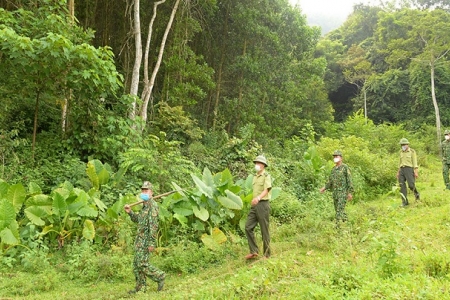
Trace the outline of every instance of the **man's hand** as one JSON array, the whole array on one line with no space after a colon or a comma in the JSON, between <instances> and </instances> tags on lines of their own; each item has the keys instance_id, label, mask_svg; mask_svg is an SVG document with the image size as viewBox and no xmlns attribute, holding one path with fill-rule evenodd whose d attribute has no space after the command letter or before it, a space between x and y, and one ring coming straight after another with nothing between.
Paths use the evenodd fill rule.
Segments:
<instances>
[{"instance_id":1,"label":"man's hand","mask_svg":"<svg viewBox=\"0 0 450 300\"><path fill-rule=\"evenodd\" d=\"M417 178L418 178L418 171L416 168L414 171L414 177Z\"/></svg>"},{"instance_id":2,"label":"man's hand","mask_svg":"<svg viewBox=\"0 0 450 300\"><path fill-rule=\"evenodd\" d=\"M354 198L353 197L351 193L348 193L347 200L350 201Z\"/></svg>"},{"instance_id":3,"label":"man's hand","mask_svg":"<svg viewBox=\"0 0 450 300\"><path fill-rule=\"evenodd\" d=\"M325 187L323 187L319 190L321 194L322 193L325 191Z\"/></svg>"},{"instance_id":4,"label":"man's hand","mask_svg":"<svg viewBox=\"0 0 450 300\"><path fill-rule=\"evenodd\" d=\"M258 198L253 198L251 202L251 206L253 207L257 205L259 202Z\"/></svg>"},{"instance_id":5,"label":"man's hand","mask_svg":"<svg viewBox=\"0 0 450 300\"><path fill-rule=\"evenodd\" d=\"M131 212L131 208L128 204L124 206L124 209L126 213L130 213Z\"/></svg>"},{"instance_id":6,"label":"man's hand","mask_svg":"<svg viewBox=\"0 0 450 300\"><path fill-rule=\"evenodd\" d=\"M153 252L154 251L154 247L153 246L149 246L148 248L149 252Z\"/></svg>"},{"instance_id":7,"label":"man's hand","mask_svg":"<svg viewBox=\"0 0 450 300\"><path fill-rule=\"evenodd\" d=\"M400 173L400 171L398 171L396 175L396 178L399 179Z\"/></svg>"}]
</instances>

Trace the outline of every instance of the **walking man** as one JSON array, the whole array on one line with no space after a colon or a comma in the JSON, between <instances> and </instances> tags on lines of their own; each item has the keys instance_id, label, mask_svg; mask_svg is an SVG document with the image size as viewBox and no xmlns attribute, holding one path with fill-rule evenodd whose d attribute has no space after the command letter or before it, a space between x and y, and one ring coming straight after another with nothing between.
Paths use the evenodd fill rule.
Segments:
<instances>
[{"instance_id":1,"label":"walking man","mask_svg":"<svg viewBox=\"0 0 450 300\"><path fill-rule=\"evenodd\" d=\"M164 287L165 273L149 263L149 259L151 252L153 252L156 246L158 227L159 209L157 204L153 199L152 185L149 181L145 181L141 188L140 198L144 201L142 210L138 213L134 213L131 209L129 205L125 205L124 209L128 214L133 222L137 223L137 232L134 245L135 249L135 254L133 264L133 270L136 281L136 285L134 290L129 291L129 293L135 293L144 289L146 285L146 276L158 283L157 291L161 291Z\"/></svg>"},{"instance_id":2,"label":"walking man","mask_svg":"<svg viewBox=\"0 0 450 300\"><path fill-rule=\"evenodd\" d=\"M420 195L416 188L415 183L416 178L418 178L418 169L417 156L416 151L409 147L409 142L406 138L402 138L400 141L401 148L400 152L399 169L397 173L397 178L399 182L401 195L402 199L402 206L404 207L409 205L407 197L407 193L406 182L410 190L414 193L416 201L420 200Z\"/></svg>"},{"instance_id":3,"label":"walking man","mask_svg":"<svg viewBox=\"0 0 450 300\"><path fill-rule=\"evenodd\" d=\"M255 165L256 174L253 178L252 187L253 185L253 198L251 202L251 208L246 221L245 230L249 246L250 252L245 258L250 259L258 257L259 248L256 242L254 230L258 223L260 226L263 242L263 254L266 258L270 258L270 239L269 226L270 206L269 201L271 197L272 180L269 174L264 170L268 165L265 157L261 155L256 157L254 161Z\"/></svg>"},{"instance_id":4,"label":"walking man","mask_svg":"<svg viewBox=\"0 0 450 300\"><path fill-rule=\"evenodd\" d=\"M450 130L445 130L444 135L445 139L442 143L442 149L443 169L443 175L444 181L446 188L450 190L449 169L450 169Z\"/></svg>"},{"instance_id":5,"label":"walking man","mask_svg":"<svg viewBox=\"0 0 450 300\"><path fill-rule=\"evenodd\" d=\"M341 222L347 221L347 215L345 211L346 202L352 200L354 191L350 169L347 165L343 163L342 158L342 151L336 150L333 154L333 160L335 165L331 171L328 181L325 186L320 189L321 194L326 190L332 189L332 191L334 206L336 214L336 227L339 228Z\"/></svg>"}]
</instances>

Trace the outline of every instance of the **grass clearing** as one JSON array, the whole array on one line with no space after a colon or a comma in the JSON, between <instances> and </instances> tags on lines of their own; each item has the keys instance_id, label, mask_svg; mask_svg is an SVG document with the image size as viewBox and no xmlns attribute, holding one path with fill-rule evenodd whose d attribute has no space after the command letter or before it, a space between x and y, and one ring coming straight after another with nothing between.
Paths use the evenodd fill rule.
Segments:
<instances>
[{"instance_id":1,"label":"grass clearing","mask_svg":"<svg viewBox=\"0 0 450 300\"><path fill-rule=\"evenodd\" d=\"M349 222L339 231L334 229L331 200L327 198L325 207L331 218L316 218L312 210L301 218L290 223L278 224L272 221L273 255L270 259L247 262L243 258L247 252L246 238L234 237L234 244L230 245L233 255L226 254L225 263L198 270L192 274L168 273L164 292L156 293L156 283L149 282L148 292L130 296L126 293L135 285L129 256L123 262L129 265L129 276L122 280L93 280L87 283L82 274L71 279L55 266L44 268L42 272L25 272L3 267L0 276L0 299L147 299L151 298L166 299L450 299L450 240L448 232L450 226L449 205L450 191L443 188L440 165L437 161L429 164L427 169L421 170L417 185L422 198L418 203L410 199L410 207L400 208L401 200L397 194L391 193L369 202L360 201L348 205ZM155 263L160 261L156 256Z\"/></svg>"}]
</instances>

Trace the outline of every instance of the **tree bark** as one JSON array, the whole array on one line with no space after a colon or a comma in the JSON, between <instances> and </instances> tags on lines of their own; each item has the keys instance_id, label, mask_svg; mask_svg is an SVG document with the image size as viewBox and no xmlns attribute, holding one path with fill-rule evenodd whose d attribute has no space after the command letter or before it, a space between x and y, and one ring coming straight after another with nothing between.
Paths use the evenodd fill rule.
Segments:
<instances>
[{"instance_id":1,"label":"tree bark","mask_svg":"<svg viewBox=\"0 0 450 300\"><path fill-rule=\"evenodd\" d=\"M151 90L149 89L154 87L150 85L149 74L149 68L148 64L149 60L149 53L151 41L153 30L153 25L157 15L157 7L161 4L165 3L167 0L162 0L154 3L153 14L149 26L148 34L147 38L145 51L144 56L144 85L141 97L148 103L148 100L151 96ZM144 113L144 107L142 107L141 115L144 116L145 114L145 123L147 120L147 106Z\"/></svg>"},{"instance_id":2,"label":"tree bark","mask_svg":"<svg viewBox=\"0 0 450 300\"><path fill-rule=\"evenodd\" d=\"M144 88L146 91L145 95L143 95L143 102L141 110L141 116L145 125L147 118L147 111L149 100L152 99L152 92L154 85L162 60L165 48L165 44L170 30L176 13L180 2L180 0L176 0L169 20L167 25L162 39L158 56L157 60L150 79L148 83L146 83ZM150 107L153 108L153 99Z\"/></svg>"},{"instance_id":3,"label":"tree bark","mask_svg":"<svg viewBox=\"0 0 450 300\"><path fill-rule=\"evenodd\" d=\"M435 86L434 77L435 71L434 64L430 62L430 71L431 85L431 89L432 99L435 111L436 122L437 136L437 144L440 145L441 135L441 127L440 114L438 105L435 93ZM442 156L442 150L440 146L439 148L440 152L440 156Z\"/></svg>"},{"instance_id":4,"label":"tree bark","mask_svg":"<svg viewBox=\"0 0 450 300\"><path fill-rule=\"evenodd\" d=\"M139 85L140 73L140 69L142 58L142 43L141 38L140 15L140 0L134 0L133 5L133 31L135 42L135 59L132 74L130 89L130 95L137 97ZM137 104L136 100L134 100L131 107L129 114L129 118L134 121L136 114L136 108Z\"/></svg>"}]
</instances>

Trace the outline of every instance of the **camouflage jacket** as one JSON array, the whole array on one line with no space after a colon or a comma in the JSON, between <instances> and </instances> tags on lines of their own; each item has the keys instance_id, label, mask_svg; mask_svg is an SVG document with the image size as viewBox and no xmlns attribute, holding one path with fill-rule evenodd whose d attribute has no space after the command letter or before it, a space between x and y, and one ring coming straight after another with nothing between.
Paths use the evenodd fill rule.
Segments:
<instances>
[{"instance_id":1,"label":"camouflage jacket","mask_svg":"<svg viewBox=\"0 0 450 300\"><path fill-rule=\"evenodd\" d=\"M450 141L444 140L442 143L442 157L444 162L450 164Z\"/></svg>"},{"instance_id":2,"label":"camouflage jacket","mask_svg":"<svg viewBox=\"0 0 450 300\"><path fill-rule=\"evenodd\" d=\"M158 217L159 213L159 208L156 202L152 198L146 203L144 204L142 209L139 213L135 213L132 211L129 213L130 217L133 222L137 223L137 231L135 241L135 248L147 248L150 246L156 247L157 235L158 231L159 219Z\"/></svg>"},{"instance_id":3,"label":"camouflage jacket","mask_svg":"<svg viewBox=\"0 0 450 300\"><path fill-rule=\"evenodd\" d=\"M349 167L345 164L341 164L340 166L335 166L332 170L327 183L325 187L327 190L330 189L334 192L332 193L341 192L352 193L354 192L351 174Z\"/></svg>"}]
</instances>

